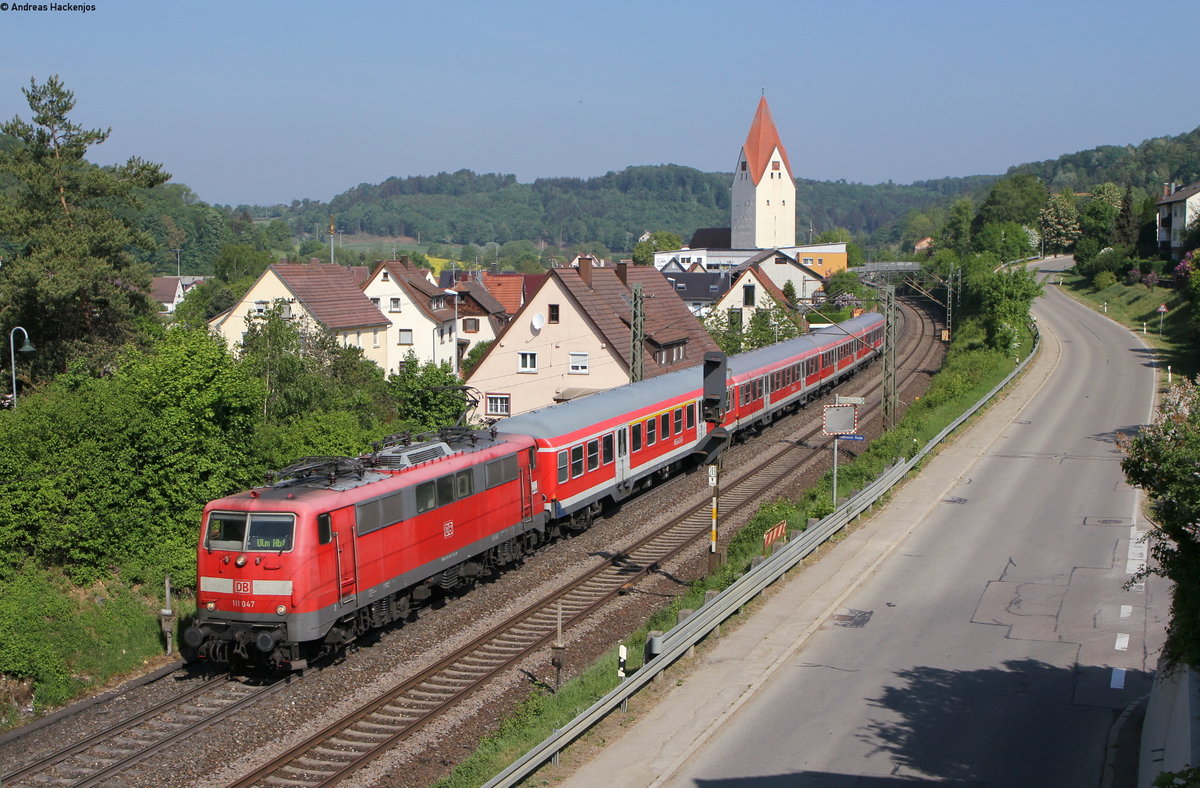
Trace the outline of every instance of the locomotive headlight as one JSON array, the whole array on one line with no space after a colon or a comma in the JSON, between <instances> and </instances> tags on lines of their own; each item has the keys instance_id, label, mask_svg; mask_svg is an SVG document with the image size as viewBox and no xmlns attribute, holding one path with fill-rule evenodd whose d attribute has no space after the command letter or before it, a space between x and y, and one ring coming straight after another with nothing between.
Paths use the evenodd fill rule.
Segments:
<instances>
[{"instance_id":1,"label":"locomotive headlight","mask_svg":"<svg viewBox=\"0 0 1200 788\"><path fill-rule=\"evenodd\" d=\"M244 567L247 561L246 556L244 555L239 555L234 564L238 567Z\"/></svg>"},{"instance_id":2,"label":"locomotive headlight","mask_svg":"<svg viewBox=\"0 0 1200 788\"><path fill-rule=\"evenodd\" d=\"M215 611L216 607L216 601L208 601L205 606L208 611Z\"/></svg>"},{"instance_id":3,"label":"locomotive headlight","mask_svg":"<svg viewBox=\"0 0 1200 788\"><path fill-rule=\"evenodd\" d=\"M286 607L283 603L276 606L276 613L281 616L286 614Z\"/></svg>"}]
</instances>

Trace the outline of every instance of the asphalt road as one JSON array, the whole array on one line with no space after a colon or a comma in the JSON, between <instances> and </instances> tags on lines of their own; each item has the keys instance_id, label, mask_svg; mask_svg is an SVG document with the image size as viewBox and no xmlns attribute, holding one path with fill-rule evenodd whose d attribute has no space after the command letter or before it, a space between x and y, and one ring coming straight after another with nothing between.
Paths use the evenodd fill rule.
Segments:
<instances>
[{"instance_id":1,"label":"asphalt road","mask_svg":"<svg viewBox=\"0 0 1200 788\"><path fill-rule=\"evenodd\" d=\"M1144 556L1138 493L1124 484L1115 438L1150 418L1154 386L1152 355L1138 338L1048 286L1034 313L1046 337L1044 352L1014 392L941 456L882 513L776 595L756 620L717 646L684 686L565 783L570 786L902 786L928 782L966 786L1100 786L1109 732L1119 713L1146 693L1161 645L1168 600L1161 580L1123 587Z\"/></svg>"}]
</instances>

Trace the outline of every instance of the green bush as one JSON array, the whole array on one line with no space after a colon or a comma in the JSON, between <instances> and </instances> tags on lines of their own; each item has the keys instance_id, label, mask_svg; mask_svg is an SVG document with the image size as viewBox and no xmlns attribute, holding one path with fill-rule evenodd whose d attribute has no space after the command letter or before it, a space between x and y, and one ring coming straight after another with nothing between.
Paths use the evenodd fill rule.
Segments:
<instances>
[{"instance_id":1,"label":"green bush","mask_svg":"<svg viewBox=\"0 0 1200 788\"><path fill-rule=\"evenodd\" d=\"M1101 271L1094 276L1092 280L1092 286L1093 290L1098 291L1114 286L1117 282L1115 274L1110 271Z\"/></svg>"}]
</instances>

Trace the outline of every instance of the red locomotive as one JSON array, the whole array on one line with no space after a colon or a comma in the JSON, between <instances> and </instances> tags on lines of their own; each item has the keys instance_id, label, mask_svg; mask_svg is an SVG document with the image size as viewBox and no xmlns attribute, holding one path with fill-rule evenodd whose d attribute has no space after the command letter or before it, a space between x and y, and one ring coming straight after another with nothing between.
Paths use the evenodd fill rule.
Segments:
<instances>
[{"instance_id":1,"label":"red locomotive","mask_svg":"<svg viewBox=\"0 0 1200 788\"><path fill-rule=\"evenodd\" d=\"M185 644L195 656L218 663L243 662L301 669L314 654L350 641L367 631L404 618L440 590L450 590L513 564L564 529L585 529L597 513L690 462L718 453L730 434L760 428L786 410L798 408L870 362L882 350L884 320L873 312L780 344L738 355L686 369L500 421L489 430L450 429L427 441L391 440L362 458L311 458L283 471L278 481L211 502L205 507L198 551L196 622L184 632Z\"/></svg>"}]
</instances>

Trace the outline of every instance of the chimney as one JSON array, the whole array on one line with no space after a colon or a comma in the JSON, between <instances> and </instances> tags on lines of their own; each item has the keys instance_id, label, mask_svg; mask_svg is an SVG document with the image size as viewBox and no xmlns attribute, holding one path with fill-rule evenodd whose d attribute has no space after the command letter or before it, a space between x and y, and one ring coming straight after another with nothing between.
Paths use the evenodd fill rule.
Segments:
<instances>
[{"instance_id":1,"label":"chimney","mask_svg":"<svg viewBox=\"0 0 1200 788\"><path fill-rule=\"evenodd\" d=\"M592 289L592 268L590 259L582 255L579 260L579 264L578 268L580 277L587 288Z\"/></svg>"},{"instance_id":2,"label":"chimney","mask_svg":"<svg viewBox=\"0 0 1200 788\"><path fill-rule=\"evenodd\" d=\"M1170 196L1171 192L1169 183L1163 183L1163 193L1162 195L1164 198Z\"/></svg>"},{"instance_id":3,"label":"chimney","mask_svg":"<svg viewBox=\"0 0 1200 788\"><path fill-rule=\"evenodd\" d=\"M617 276L623 286L628 286L628 262L622 260L617 263L616 268Z\"/></svg>"}]
</instances>

